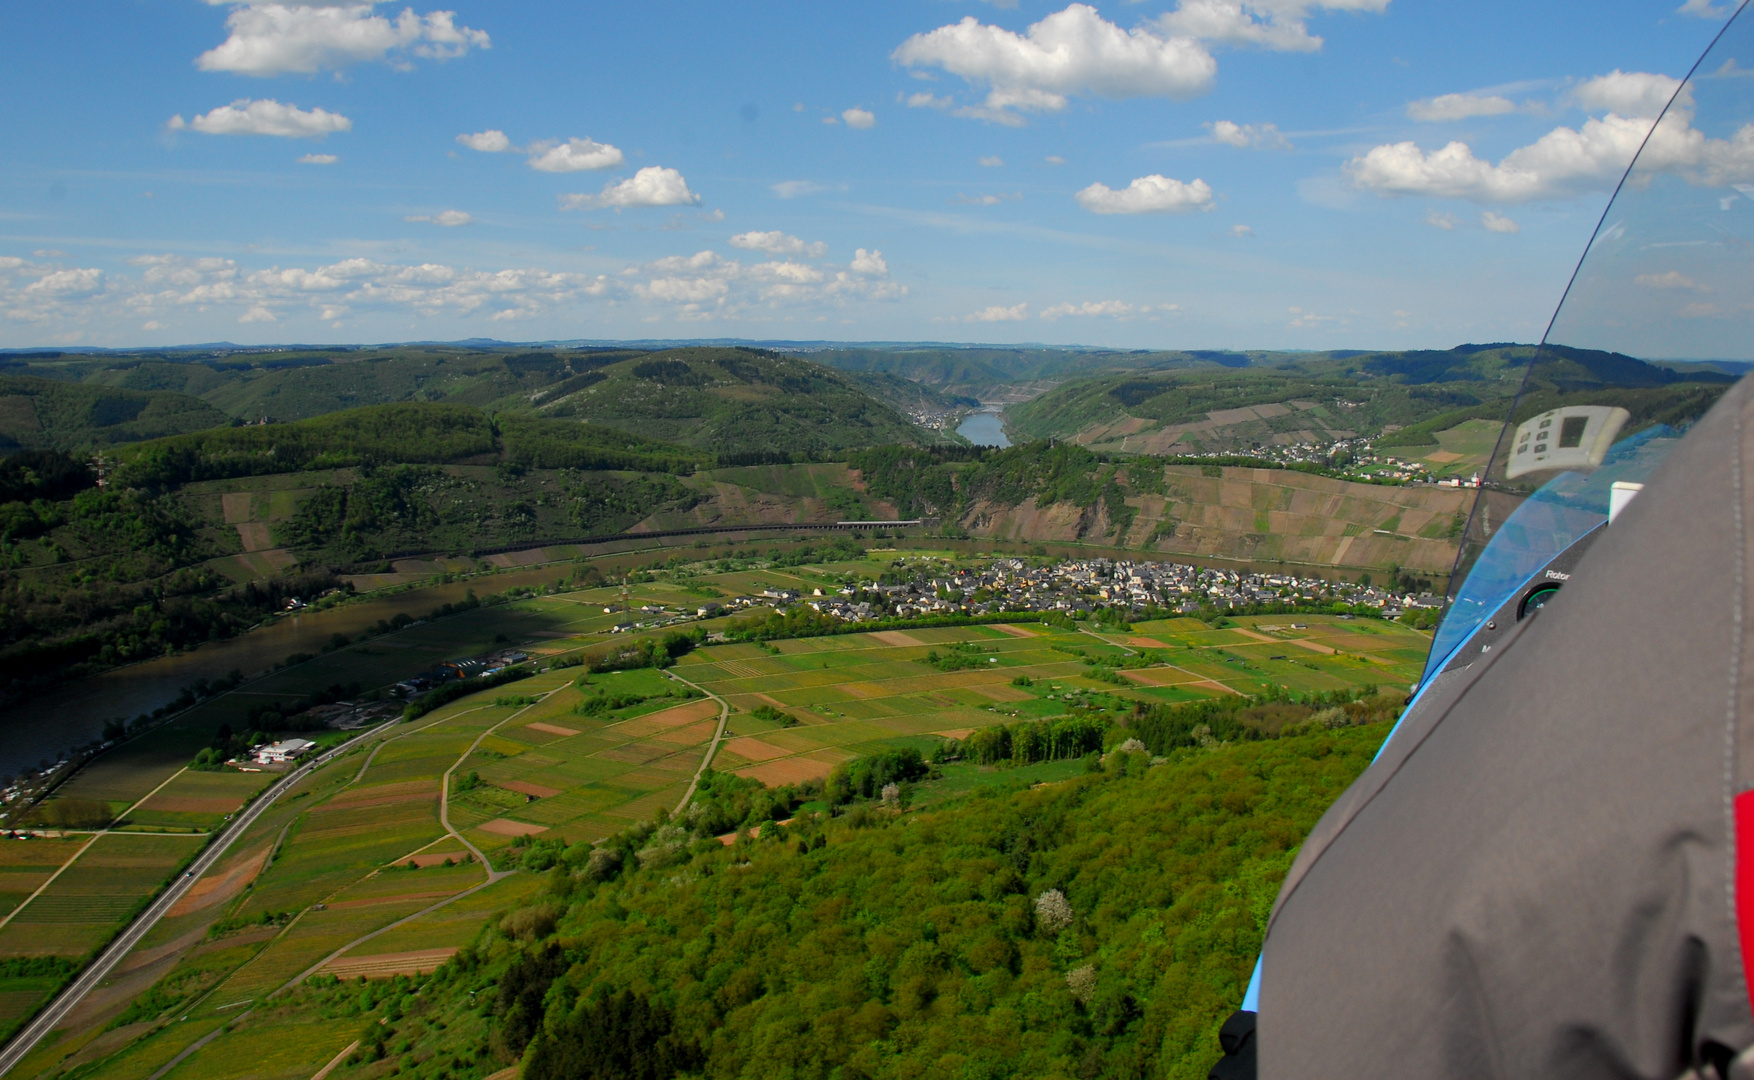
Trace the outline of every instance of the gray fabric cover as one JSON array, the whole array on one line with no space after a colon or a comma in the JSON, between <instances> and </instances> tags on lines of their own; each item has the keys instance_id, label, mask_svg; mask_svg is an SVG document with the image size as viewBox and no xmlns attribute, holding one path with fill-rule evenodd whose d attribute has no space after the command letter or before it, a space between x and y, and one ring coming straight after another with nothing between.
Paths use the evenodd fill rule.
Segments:
<instances>
[{"instance_id":1,"label":"gray fabric cover","mask_svg":"<svg viewBox=\"0 0 1754 1080\"><path fill-rule=\"evenodd\" d=\"M1754 396L1744 380L1701 422L1585 557L1574 577L1443 713L1409 725L1312 833L1281 893L1264 948L1258 1036L1262 1079L1679 1077L1709 1056L1708 1042L1739 1053L1754 1042L1735 919L1732 796L1754 784L1747 759L1754 748L1754 662L1745 641L1748 475L1754 465Z\"/></svg>"}]
</instances>

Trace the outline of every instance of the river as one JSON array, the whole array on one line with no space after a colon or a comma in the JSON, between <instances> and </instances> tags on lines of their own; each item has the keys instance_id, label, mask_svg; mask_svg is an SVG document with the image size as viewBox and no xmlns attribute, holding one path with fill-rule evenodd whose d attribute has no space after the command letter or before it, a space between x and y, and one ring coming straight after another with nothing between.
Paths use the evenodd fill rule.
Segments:
<instances>
[{"instance_id":1,"label":"river","mask_svg":"<svg viewBox=\"0 0 1754 1080\"><path fill-rule=\"evenodd\" d=\"M957 433L977 445L1003 448L1011 446L1011 442L1005 433L999 413L984 409L968 415L956 429Z\"/></svg>"},{"instance_id":2,"label":"river","mask_svg":"<svg viewBox=\"0 0 1754 1080\"><path fill-rule=\"evenodd\" d=\"M279 617L244 635L203 645L192 651L133 664L52 689L20 705L0 710L0 773L14 773L45 758L55 759L67 748L100 738L104 721L118 717L130 719L172 701L183 687L201 679L219 679L235 669L254 676L294 653L318 653L336 632L356 638L362 631L401 612L419 618L445 603L462 600L471 587L483 595L516 586L546 584L569 575L570 564L555 564L475 579L431 586L379 599L368 599L319 612Z\"/></svg>"}]
</instances>

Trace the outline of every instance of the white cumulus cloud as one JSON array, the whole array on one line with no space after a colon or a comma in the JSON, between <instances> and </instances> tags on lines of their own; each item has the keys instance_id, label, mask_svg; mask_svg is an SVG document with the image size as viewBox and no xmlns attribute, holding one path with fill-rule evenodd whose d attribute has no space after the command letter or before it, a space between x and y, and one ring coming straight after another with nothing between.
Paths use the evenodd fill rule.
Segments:
<instances>
[{"instance_id":1,"label":"white cumulus cloud","mask_svg":"<svg viewBox=\"0 0 1754 1080\"><path fill-rule=\"evenodd\" d=\"M1496 164L1477 157L1466 143L1455 141L1428 153L1412 141L1376 147L1344 167L1355 186L1384 195L1416 195L1461 199L1490 204L1568 197L1582 191L1611 189L1643 145L1640 173L1673 172L1695 185L1716 186L1754 181L1754 124L1745 124L1725 140L1709 138L1691 126L1692 114L1684 95L1653 129L1650 117L1660 110L1666 88L1672 95L1675 82L1664 77L1618 72L1584 83L1573 94L1574 100L1597 107L1618 106L1642 115L1627 116L1612 110L1575 128L1559 127L1529 145L1513 151Z\"/></svg>"},{"instance_id":2,"label":"white cumulus cloud","mask_svg":"<svg viewBox=\"0 0 1754 1080\"><path fill-rule=\"evenodd\" d=\"M1309 33L1306 20L1311 13L1323 10L1380 13L1387 9L1389 0L1182 0L1176 10L1160 17L1156 23L1167 34L1188 37L1220 45L1257 47L1273 51L1306 52L1320 51L1324 39Z\"/></svg>"},{"instance_id":3,"label":"white cumulus cloud","mask_svg":"<svg viewBox=\"0 0 1754 1080\"><path fill-rule=\"evenodd\" d=\"M983 105L964 114L995 120L1016 109L1053 111L1065 108L1069 95L1081 93L1116 99L1153 96L1186 99L1209 91L1216 74L1216 61L1200 43L1187 36L1161 36L1146 28L1124 29L1103 19L1093 6L1076 2L1028 27L1024 34L981 23L974 17L908 38L891 56L904 66L940 68L988 90Z\"/></svg>"},{"instance_id":4,"label":"white cumulus cloud","mask_svg":"<svg viewBox=\"0 0 1754 1080\"><path fill-rule=\"evenodd\" d=\"M297 159L298 163L322 165L331 165L338 162L338 157L333 154L306 153Z\"/></svg>"},{"instance_id":5,"label":"white cumulus cloud","mask_svg":"<svg viewBox=\"0 0 1754 1080\"><path fill-rule=\"evenodd\" d=\"M1711 0L1687 0L1675 11L1679 14L1706 19L1719 19L1726 18L1735 11L1735 5L1731 4L1720 8L1711 3Z\"/></svg>"},{"instance_id":6,"label":"white cumulus cloud","mask_svg":"<svg viewBox=\"0 0 1754 1080\"><path fill-rule=\"evenodd\" d=\"M1241 125L1229 120L1220 120L1207 125L1215 142L1239 148L1291 149L1292 145L1274 124Z\"/></svg>"},{"instance_id":7,"label":"white cumulus cloud","mask_svg":"<svg viewBox=\"0 0 1754 1080\"><path fill-rule=\"evenodd\" d=\"M473 223L474 219L469 213L457 210L447 210L435 215L418 215L408 216L403 219L408 222L425 222L447 227L465 226Z\"/></svg>"},{"instance_id":8,"label":"white cumulus cloud","mask_svg":"<svg viewBox=\"0 0 1754 1080\"><path fill-rule=\"evenodd\" d=\"M1451 93L1412 102L1406 108L1407 115L1415 121L1428 122L1456 121L1481 116L1500 115L1513 112L1517 106L1502 96L1462 93Z\"/></svg>"},{"instance_id":9,"label":"white cumulus cloud","mask_svg":"<svg viewBox=\"0 0 1754 1080\"><path fill-rule=\"evenodd\" d=\"M1626 72L1616 69L1608 74L1587 80L1573 89L1570 96L1573 103L1588 111L1608 111L1622 116L1655 119L1668 104L1681 84L1680 80L1660 73ZM1690 109L1691 102L1685 96L1679 104Z\"/></svg>"},{"instance_id":10,"label":"white cumulus cloud","mask_svg":"<svg viewBox=\"0 0 1754 1080\"><path fill-rule=\"evenodd\" d=\"M480 315L495 320L522 317L611 292L607 278L534 269L476 270L437 264L386 264L362 257L314 267L272 267L246 271L229 258L152 255L128 259L138 276L107 277L97 269L54 270L24 267L35 280L22 287L0 274L0 317L21 321L78 325L100 318L155 321L167 326L178 312L224 312L244 323L320 317L325 323L352 311L423 315Z\"/></svg>"},{"instance_id":11,"label":"white cumulus cloud","mask_svg":"<svg viewBox=\"0 0 1754 1080\"><path fill-rule=\"evenodd\" d=\"M552 172L588 171L615 167L624 163L624 156L621 150L611 145L600 143L588 138L573 138L558 144L535 143L529 148L532 152L529 162L530 167L539 171ZM659 203L649 203L644 205L670 205Z\"/></svg>"},{"instance_id":12,"label":"white cumulus cloud","mask_svg":"<svg viewBox=\"0 0 1754 1080\"><path fill-rule=\"evenodd\" d=\"M460 134L455 138L458 143L468 148L479 152L494 153L508 152L516 149L504 132L496 129L489 129L478 133L468 134Z\"/></svg>"},{"instance_id":13,"label":"white cumulus cloud","mask_svg":"<svg viewBox=\"0 0 1754 1080\"><path fill-rule=\"evenodd\" d=\"M1699 289L1696 281L1678 271L1671 270L1663 273L1650 273L1638 275L1634 279L1634 283L1643 287L1659 289Z\"/></svg>"},{"instance_id":14,"label":"white cumulus cloud","mask_svg":"<svg viewBox=\"0 0 1754 1080\"><path fill-rule=\"evenodd\" d=\"M639 169L633 177L606 185L598 195L570 194L560 197L562 209L631 208L698 204L701 198L689 189L683 176L675 169L655 166Z\"/></svg>"},{"instance_id":15,"label":"white cumulus cloud","mask_svg":"<svg viewBox=\"0 0 1754 1080\"><path fill-rule=\"evenodd\" d=\"M883 277L888 275L888 268L880 250L873 249L856 248L855 257L848 268L853 272L864 276Z\"/></svg>"},{"instance_id":16,"label":"white cumulus cloud","mask_svg":"<svg viewBox=\"0 0 1754 1080\"><path fill-rule=\"evenodd\" d=\"M406 64L405 53L439 61L460 57L472 49L490 49L491 41L487 32L456 26L454 12L438 11L422 16L407 7L393 20L373 12L374 2L331 4L252 3L236 7L225 21L229 35L223 43L197 57L196 64L201 70L258 76L338 70L355 63L384 60L396 53L400 64Z\"/></svg>"},{"instance_id":17,"label":"white cumulus cloud","mask_svg":"<svg viewBox=\"0 0 1754 1080\"><path fill-rule=\"evenodd\" d=\"M857 129L868 129L875 126L876 119L873 113L861 108L854 107L844 110L841 114L841 118L849 127Z\"/></svg>"},{"instance_id":18,"label":"white cumulus cloud","mask_svg":"<svg viewBox=\"0 0 1754 1080\"><path fill-rule=\"evenodd\" d=\"M965 316L966 322L983 322L987 323L1021 321L1028 319L1028 306L1026 302L1010 307L996 305L990 306L980 311Z\"/></svg>"},{"instance_id":19,"label":"white cumulus cloud","mask_svg":"<svg viewBox=\"0 0 1754 1080\"><path fill-rule=\"evenodd\" d=\"M781 257L747 266L707 250L688 256L669 256L622 272L631 295L646 301L671 305L677 317L687 321L710 319L734 320L758 316L764 310L807 307L840 308L854 301L896 300L908 294L907 286L887 280L887 268L878 252L859 248L851 265L844 271ZM764 250L764 245L785 249L785 234L756 234L763 239L740 245L750 250ZM782 240L769 242L776 235Z\"/></svg>"},{"instance_id":20,"label":"white cumulus cloud","mask_svg":"<svg viewBox=\"0 0 1754 1080\"><path fill-rule=\"evenodd\" d=\"M173 130L180 130L186 127L202 133L216 135L260 135L297 138L316 138L351 130L352 122L345 116L318 108L305 110L270 99L239 99L226 106L221 106L185 122L181 115L173 116L166 126Z\"/></svg>"},{"instance_id":21,"label":"white cumulus cloud","mask_svg":"<svg viewBox=\"0 0 1754 1080\"><path fill-rule=\"evenodd\" d=\"M1445 231L1454 231L1458 223L1456 217L1450 213L1431 210L1427 214L1424 220L1426 225Z\"/></svg>"},{"instance_id":22,"label":"white cumulus cloud","mask_svg":"<svg viewBox=\"0 0 1754 1080\"><path fill-rule=\"evenodd\" d=\"M1520 232L1520 226L1513 220L1489 210L1482 212L1481 224L1487 231L1504 234L1512 234Z\"/></svg>"},{"instance_id":23,"label":"white cumulus cloud","mask_svg":"<svg viewBox=\"0 0 1754 1080\"><path fill-rule=\"evenodd\" d=\"M95 292L102 288L104 281L104 273L101 269L75 268L48 272L24 288L24 293L52 297L61 297L87 295Z\"/></svg>"},{"instance_id":24,"label":"white cumulus cloud","mask_svg":"<svg viewBox=\"0 0 1754 1080\"><path fill-rule=\"evenodd\" d=\"M979 157L978 164L983 167L1002 167L1005 161L999 156L994 155Z\"/></svg>"},{"instance_id":25,"label":"white cumulus cloud","mask_svg":"<svg viewBox=\"0 0 1754 1080\"><path fill-rule=\"evenodd\" d=\"M1101 214L1131 214L1186 211L1213 208L1213 191L1201 178L1185 183L1156 174L1135 179L1124 189L1114 190L1099 182L1092 184L1076 193L1075 198L1086 210Z\"/></svg>"},{"instance_id":26,"label":"white cumulus cloud","mask_svg":"<svg viewBox=\"0 0 1754 1080\"><path fill-rule=\"evenodd\" d=\"M799 238L777 231L752 231L734 235L729 240L730 245L741 249L758 251L777 256L803 256L817 259L826 254L827 245L820 241L807 243Z\"/></svg>"},{"instance_id":27,"label":"white cumulus cloud","mask_svg":"<svg viewBox=\"0 0 1754 1080\"><path fill-rule=\"evenodd\" d=\"M1064 303L1047 308L1040 312L1040 318L1051 321L1070 316L1101 317L1125 317L1133 314L1135 310L1133 306L1117 300L1091 302L1087 301L1079 304Z\"/></svg>"}]
</instances>

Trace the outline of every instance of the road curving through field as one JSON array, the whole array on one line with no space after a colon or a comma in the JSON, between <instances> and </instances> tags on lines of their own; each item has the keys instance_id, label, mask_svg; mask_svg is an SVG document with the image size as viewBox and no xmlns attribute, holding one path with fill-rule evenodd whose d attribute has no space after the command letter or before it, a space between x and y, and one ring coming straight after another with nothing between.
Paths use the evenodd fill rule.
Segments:
<instances>
[{"instance_id":1,"label":"road curving through field","mask_svg":"<svg viewBox=\"0 0 1754 1080\"><path fill-rule=\"evenodd\" d=\"M307 776L355 747L359 739L352 739L328 751L284 776L247 806L200 853L181 876L174 878L155 900L26 1026L16 1033L0 1050L0 1077L9 1073L32 1049L90 994L183 896L225 855L234 842L288 789Z\"/></svg>"},{"instance_id":2,"label":"road curving through field","mask_svg":"<svg viewBox=\"0 0 1754 1080\"><path fill-rule=\"evenodd\" d=\"M720 704L720 717L715 733L692 780L673 813L679 815L684 811L697 788L701 778L713 760L725 734L728 725L729 705L725 699L672 671L665 671L668 677L692 688Z\"/></svg>"}]
</instances>

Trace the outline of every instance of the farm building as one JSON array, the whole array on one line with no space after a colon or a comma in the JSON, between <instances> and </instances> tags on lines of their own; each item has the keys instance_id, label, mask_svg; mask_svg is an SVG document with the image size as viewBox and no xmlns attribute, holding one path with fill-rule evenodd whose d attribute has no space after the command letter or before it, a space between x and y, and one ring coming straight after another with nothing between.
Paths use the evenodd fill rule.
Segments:
<instances>
[{"instance_id":1,"label":"farm building","mask_svg":"<svg viewBox=\"0 0 1754 1080\"><path fill-rule=\"evenodd\" d=\"M260 747L255 753L258 764L282 764L292 761L313 749L316 744L308 740L293 738Z\"/></svg>"},{"instance_id":2,"label":"farm building","mask_svg":"<svg viewBox=\"0 0 1754 1080\"><path fill-rule=\"evenodd\" d=\"M488 666L485 661L473 659L442 661L434 670L433 675L437 678L462 680L485 673Z\"/></svg>"}]
</instances>

